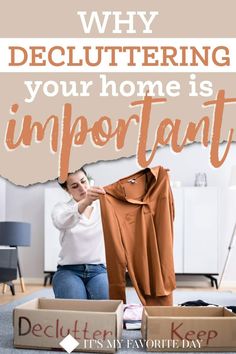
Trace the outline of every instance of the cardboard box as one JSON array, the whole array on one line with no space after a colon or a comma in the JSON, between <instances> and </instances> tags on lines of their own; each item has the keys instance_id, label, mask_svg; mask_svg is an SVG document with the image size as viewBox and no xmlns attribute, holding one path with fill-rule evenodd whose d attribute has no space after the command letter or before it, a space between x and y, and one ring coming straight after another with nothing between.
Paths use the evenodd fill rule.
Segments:
<instances>
[{"instance_id":1,"label":"cardboard box","mask_svg":"<svg viewBox=\"0 0 236 354\"><path fill-rule=\"evenodd\" d=\"M236 315L227 309L220 307L168 307L148 306L143 309L142 326L141 330L147 351L161 351L178 352L189 351L193 352L198 351L235 351L236 347Z\"/></svg>"},{"instance_id":2,"label":"cardboard box","mask_svg":"<svg viewBox=\"0 0 236 354\"><path fill-rule=\"evenodd\" d=\"M15 308L13 313L14 335L14 346L18 348L45 348L49 349L62 348L59 343L70 333L79 343L75 351L115 352L117 349L117 342L121 337L122 333L123 307L122 301L118 300L76 300L54 299L39 298L28 302Z\"/></svg>"}]
</instances>

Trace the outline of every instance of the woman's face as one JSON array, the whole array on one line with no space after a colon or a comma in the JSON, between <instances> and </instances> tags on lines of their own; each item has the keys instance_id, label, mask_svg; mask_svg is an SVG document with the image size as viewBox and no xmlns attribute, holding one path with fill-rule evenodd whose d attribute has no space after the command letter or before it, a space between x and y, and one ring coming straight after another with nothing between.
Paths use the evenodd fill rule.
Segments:
<instances>
[{"instance_id":1,"label":"woman's face","mask_svg":"<svg viewBox=\"0 0 236 354\"><path fill-rule=\"evenodd\" d=\"M77 202L85 198L86 197L87 189L90 187L88 179L84 173L83 171L77 171L77 172L68 176L67 181L67 190Z\"/></svg>"}]
</instances>

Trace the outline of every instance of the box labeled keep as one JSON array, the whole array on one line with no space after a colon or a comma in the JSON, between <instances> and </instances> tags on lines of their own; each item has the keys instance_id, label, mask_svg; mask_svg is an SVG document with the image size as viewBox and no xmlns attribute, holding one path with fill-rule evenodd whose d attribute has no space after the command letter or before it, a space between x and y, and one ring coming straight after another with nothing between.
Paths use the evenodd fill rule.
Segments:
<instances>
[{"instance_id":1,"label":"box labeled keep","mask_svg":"<svg viewBox=\"0 0 236 354\"><path fill-rule=\"evenodd\" d=\"M147 351L169 351L167 352L189 351L193 352L198 351L236 351L236 314L222 307L168 307L148 306L143 309L142 326L141 330Z\"/></svg>"},{"instance_id":2,"label":"box labeled keep","mask_svg":"<svg viewBox=\"0 0 236 354\"><path fill-rule=\"evenodd\" d=\"M75 300L38 298L16 307L13 314L14 334L14 346L18 348L41 348L54 349L58 348L62 349L60 343L70 334L78 343L74 351L110 352L111 353L117 351L117 341L120 340L122 334L123 314L123 302L119 300Z\"/></svg>"}]
</instances>

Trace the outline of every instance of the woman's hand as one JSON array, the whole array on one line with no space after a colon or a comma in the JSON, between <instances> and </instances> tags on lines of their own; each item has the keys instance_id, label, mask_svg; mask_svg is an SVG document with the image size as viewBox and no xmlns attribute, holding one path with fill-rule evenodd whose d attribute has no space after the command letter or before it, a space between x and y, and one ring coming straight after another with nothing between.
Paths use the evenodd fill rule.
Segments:
<instances>
[{"instance_id":1,"label":"woman's hand","mask_svg":"<svg viewBox=\"0 0 236 354\"><path fill-rule=\"evenodd\" d=\"M93 201L98 200L101 194L105 194L105 190L101 187L97 186L98 187L94 186L89 188L86 193L86 197L83 199L86 201L87 205L91 205Z\"/></svg>"},{"instance_id":2,"label":"woman's hand","mask_svg":"<svg viewBox=\"0 0 236 354\"><path fill-rule=\"evenodd\" d=\"M78 205L78 209L80 213L83 213L86 208L90 205L96 200L99 199L100 195L106 193L104 189L103 188L98 186L93 186L95 187L90 187L86 192L86 197L79 202Z\"/></svg>"}]
</instances>

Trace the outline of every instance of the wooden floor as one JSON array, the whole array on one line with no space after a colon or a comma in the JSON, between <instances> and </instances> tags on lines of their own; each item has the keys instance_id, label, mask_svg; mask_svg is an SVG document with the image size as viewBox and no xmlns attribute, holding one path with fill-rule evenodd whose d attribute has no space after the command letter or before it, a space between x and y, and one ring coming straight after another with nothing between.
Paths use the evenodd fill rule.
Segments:
<instances>
[{"instance_id":1,"label":"wooden floor","mask_svg":"<svg viewBox=\"0 0 236 354\"><path fill-rule=\"evenodd\" d=\"M10 303L14 301L22 298L25 296L33 293L44 288L42 285L26 285L26 291L24 292L22 292L20 285L21 284L15 284L15 294L14 296L12 295L9 287L7 285L7 289L6 293L3 294L2 289L3 291L3 284L0 284L0 305Z\"/></svg>"},{"instance_id":2,"label":"wooden floor","mask_svg":"<svg viewBox=\"0 0 236 354\"><path fill-rule=\"evenodd\" d=\"M7 290L5 294L2 293L3 285L4 284L0 284L0 305L6 304L22 298L27 295L31 294L37 291L41 290L45 288L41 285L26 285L26 291L22 293L21 289L20 284L15 284L15 294L14 296L12 295L9 287L7 285ZM196 287L185 287L181 286L176 288L181 291L228 291L235 292L236 294L236 288L220 288L220 290L216 290L215 288L208 287L204 288ZM51 286L46 286L49 287Z\"/></svg>"}]
</instances>

